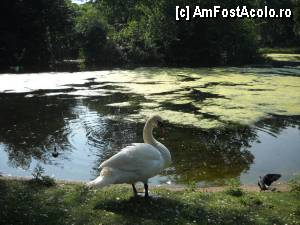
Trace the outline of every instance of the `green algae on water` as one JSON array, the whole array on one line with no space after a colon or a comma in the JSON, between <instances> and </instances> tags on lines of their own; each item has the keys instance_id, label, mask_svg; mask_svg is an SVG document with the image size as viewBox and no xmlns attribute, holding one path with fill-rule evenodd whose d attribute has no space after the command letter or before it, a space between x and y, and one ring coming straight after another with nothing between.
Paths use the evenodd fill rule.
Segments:
<instances>
[{"instance_id":1,"label":"green algae on water","mask_svg":"<svg viewBox=\"0 0 300 225\"><path fill-rule=\"evenodd\" d=\"M201 128L217 128L231 122L246 125L250 125L261 119L267 118L271 115L280 115L287 116L300 115L300 70L296 68L203 68L199 69L179 68L141 68L133 70L121 70L69 73L18 74L14 75L5 74L0 77L1 88L0 92L33 92L47 89L45 95L58 94L67 90L64 95L91 97L107 97L106 107L113 107L124 108L133 105L137 108L128 112L124 116L118 115L118 119L144 121L151 114L160 114L172 124ZM129 96L125 98L114 99L113 95Z\"/></svg>"}]
</instances>

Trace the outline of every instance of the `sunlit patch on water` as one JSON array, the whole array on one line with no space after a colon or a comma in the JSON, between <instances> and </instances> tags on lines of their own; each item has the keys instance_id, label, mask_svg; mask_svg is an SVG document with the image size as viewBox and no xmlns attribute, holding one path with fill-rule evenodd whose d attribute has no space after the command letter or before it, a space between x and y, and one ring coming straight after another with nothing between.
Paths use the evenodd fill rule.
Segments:
<instances>
[{"instance_id":1,"label":"sunlit patch on water","mask_svg":"<svg viewBox=\"0 0 300 225\"><path fill-rule=\"evenodd\" d=\"M271 114L282 115L300 115L300 87L299 70L285 68L285 69L232 68L224 69L141 69L143 68L130 71L123 70L74 73L59 73L12 75L1 75L0 80L1 84L0 91L10 93L30 92L29 96L44 96L59 95L82 96L90 97L95 96L110 97L116 93L137 95L142 97L131 102L126 99L109 102L109 106L129 107L133 104L140 109L126 115L123 119L145 121L146 117L153 113L153 105L157 106L156 111L161 114L167 114L167 118L172 124L206 128L220 127L229 122L244 124L252 124L259 120L267 117ZM204 115L211 115L209 119Z\"/></svg>"},{"instance_id":2,"label":"sunlit patch on water","mask_svg":"<svg viewBox=\"0 0 300 225\"><path fill-rule=\"evenodd\" d=\"M269 53L271 54L266 54L266 56L274 60L279 61L295 61L300 62L300 54L283 54L273 53Z\"/></svg>"},{"instance_id":3,"label":"sunlit patch on water","mask_svg":"<svg viewBox=\"0 0 300 225\"><path fill-rule=\"evenodd\" d=\"M294 67L289 68L228 68L196 69L142 68L134 70L120 70L93 72L67 73L15 74L0 74L0 172L15 175L29 175L36 164L41 163L48 173L58 178L67 179L89 180L98 174L98 165L127 145L134 142L142 142L142 134L143 124L150 115L159 114L167 121L167 131L164 135L156 133L157 138L172 150L173 166L162 174L153 179L153 183L169 182L176 183L188 183L192 181L208 183L221 182L226 178L241 177L243 182L253 182L258 174L276 169L272 160L278 162L274 155L265 165L258 160L266 157L273 152L281 153L277 140L282 140L290 149L286 155L281 155L287 164L279 170L288 177L300 170L299 142L300 88L300 70ZM61 154L55 160L51 155L55 145ZM260 149L267 143L267 150ZM290 159L293 163L289 164Z\"/></svg>"}]
</instances>

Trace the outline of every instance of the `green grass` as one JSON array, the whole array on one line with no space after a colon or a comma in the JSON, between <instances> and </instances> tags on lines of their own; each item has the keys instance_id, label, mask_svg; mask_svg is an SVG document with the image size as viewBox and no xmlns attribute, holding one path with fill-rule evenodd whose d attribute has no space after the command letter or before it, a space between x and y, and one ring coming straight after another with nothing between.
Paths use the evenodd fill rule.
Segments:
<instances>
[{"instance_id":1,"label":"green grass","mask_svg":"<svg viewBox=\"0 0 300 225\"><path fill-rule=\"evenodd\" d=\"M51 187L47 187L35 184L33 182L10 180L0 180L0 224L10 225L27 224L25 225L36 224L57 224L61 225L66 224L96 224L94 225L104 224L200 224L300 224L300 200L299 195L293 192L245 192L240 196L233 196L225 192L208 193L190 190L182 191L173 191L156 188L151 188L152 193L159 197L148 199L140 198L133 198L131 189L129 185L117 185L99 190L90 190L82 185L76 184L59 184Z\"/></svg>"},{"instance_id":2,"label":"green grass","mask_svg":"<svg viewBox=\"0 0 300 225\"><path fill-rule=\"evenodd\" d=\"M265 54L266 57L272 60L277 61L285 62L296 61L300 61L300 54L283 54L272 53L268 54Z\"/></svg>"}]
</instances>

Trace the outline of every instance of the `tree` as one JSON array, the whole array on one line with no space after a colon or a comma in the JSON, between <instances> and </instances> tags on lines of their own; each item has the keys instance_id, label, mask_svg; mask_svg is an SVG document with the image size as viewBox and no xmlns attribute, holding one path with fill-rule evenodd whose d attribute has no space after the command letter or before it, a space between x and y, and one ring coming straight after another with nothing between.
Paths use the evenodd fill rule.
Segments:
<instances>
[{"instance_id":1,"label":"tree","mask_svg":"<svg viewBox=\"0 0 300 225\"><path fill-rule=\"evenodd\" d=\"M109 29L106 20L97 8L91 3L87 3L83 5L82 4L79 14L77 18L76 29L79 38L80 46L80 57L85 60L85 65L89 67L96 67L112 65L119 63L119 54L113 42L111 42L107 36Z\"/></svg>"},{"instance_id":2,"label":"tree","mask_svg":"<svg viewBox=\"0 0 300 225\"><path fill-rule=\"evenodd\" d=\"M273 47L282 47L294 45L296 39L294 31L294 22L293 18L267 18L258 20L258 26L260 31L261 41L262 46ZM278 11L281 9L293 9L293 4L292 0L269 0L265 1L260 1L260 7L264 7L265 5Z\"/></svg>"},{"instance_id":3,"label":"tree","mask_svg":"<svg viewBox=\"0 0 300 225\"><path fill-rule=\"evenodd\" d=\"M174 1L160 0L155 2L146 0L142 1L124 1L120 16L116 12L120 9L121 5L114 5L115 1L100 0L96 2L98 9L107 8L105 15L108 16L115 15L114 19L107 19L109 26L113 26L113 31L108 34L119 47L121 48L127 62L142 64L156 64L164 63L170 65L190 65L194 66L207 65L213 65L230 63L236 64L252 62L257 55L257 43L254 22L249 20L225 20L221 18L215 19L201 19L191 22L181 21L176 23L175 16L175 5L188 5L192 8L196 5L205 8L211 8L218 2L206 1ZM228 8L239 5L236 1L228 1L221 6ZM252 1L242 3L251 5ZM126 17L122 14L126 11Z\"/></svg>"},{"instance_id":4,"label":"tree","mask_svg":"<svg viewBox=\"0 0 300 225\"><path fill-rule=\"evenodd\" d=\"M42 0L38 1L32 0L28 0L24 1L20 0L4 0L0 2L1 8L0 29L1 27L0 48L0 69L6 69L11 66L22 66L28 69L32 69L39 70L49 68L50 64L65 57L68 53L71 43L70 35L72 34L71 30L73 26L73 13L69 6L71 4L70 0Z\"/></svg>"},{"instance_id":5,"label":"tree","mask_svg":"<svg viewBox=\"0 0 300 225\"><path fill-rule=\"evenodd\" d=\"M300 0L294 0L293 3L293 10L294 26L294 31L296 36L297 36L299 42L300 38Z\"/></svg>"}]
</instances>

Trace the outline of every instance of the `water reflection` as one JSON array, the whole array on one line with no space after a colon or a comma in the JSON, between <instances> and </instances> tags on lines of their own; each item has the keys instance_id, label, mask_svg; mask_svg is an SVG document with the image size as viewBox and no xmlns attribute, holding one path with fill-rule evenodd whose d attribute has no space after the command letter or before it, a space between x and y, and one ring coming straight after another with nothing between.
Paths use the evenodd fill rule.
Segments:
<instances>
[{"instance_id":1,"label":"water reflection","mask_svg":"<svg viewBox=\"0 0 300 225\"><path fill-rule=\"evenodd\" d=\"M242 78L233 67L225 72L231 73L232 81L225 77L223 70L213 70L215 74L211 77L212 70L205 70L207 76L199 76L199 70L160 70L156 69L119 72L119 76L113 71L109 73L81 73L72 81L69 75L61 74L66 80L54 74L43 77L35 75L25 75L23 85L19 91L7 86L0 85L0 89L4 90L0 97L0 157L0 172L23 175L30 174L29 170L38 162L42 163L47 172L59 178L68 179L89 180L98 174L98 165L130 143L142 142L143 122L149 114L158 113L168 120L165 134L156 131L155 135L171 150L173 161L172 167L151 181L154 183L160 183L170 179L177 183L188 183L192 181L210 183L223 182L225 178L241 177L245 182L249 176L252 183L260 168L269 168L265 165L261 165L254 172L253 168L257 165L257 156L265 158L259 150L259 142L264 143L268 136L279 137L288 129L300 129L300 117L296 116L299 110L295 97L300 93L293 93L299 86L299 78L295 77L291 82L283 77L266 77L268 72L261 69L256 72L264 74L262 80L252 74L255 70L238 72L246 74ZM287 160L300 158L300 153L296 150L297 142L293 136L292 142L295 144L285 143L293 149L284 156ZM295 171L300 170L300 162L285 166L286 176ZM42 88L34 83L35 78L42 82L53 81L53 86ZM51 154L56 144L61 154L55 160ZM278 97L287 87L291 87L284 97ZM276 150L278 146L273 142L267 144ZM291 69L277 73L294 73ZM19 166L26 171L18 173ZM279 98L273 100L272 93ZM274 81L278 89L274 91ZM136 73L140 73L139 79Z\"/></svg>"},{"instance_id":2,"label":"water reflection","mask_svg":"<svg viewBox=\"0 0 300 225\"><path fill-rule=\"evenodd\" d=\"M23 94L0 94L0 100L1 104L0 109L0 116L1 120L0 127L0 140L5 146L4 150L7 152L10 163L16 167L21 167L25 169L29 167L32 158L36 159L45 163L52 163L49 159L50 155L53 150L55 144L60 149L64 151L71 149L67 140L68 130L65 129L68 120L73 118L76 116L72 112L71 108L75 105L75 101L71 99L59 99L51 97L41 98L31 98L27 97Z\"/></svg>"},{"instance_id":3,"label":"water reflection","mask_svg":"<svg viewBox=\"0 0 300 225\"><path fill-rule=\"evenodd\" d=\"M190 130L183 128L174 128L170 130L167 140L167 144L171 147L174 160L174 165L176 173L175 180L186 183L192 181L204 181L211 182L220 179L238 177L242 172L246 172L253 161L254 157L249 150L251 143L257 139L255 130L248 127L242 127L241 126L224 129L215 129L206 131Z\"/></svg>"},{"instance_id":4,"label":"water reflection","mask_svg":"<svg viewBox=\"0 0 300 225\"><path fill-rule=\"evenodd\" d=\"M85 171L83 180L88 180L98 174L98 165L127 145L136 142L142 142L142 135L143 123L139 123L110 119L111 113L121 117L137 109L133 108L128 111L123 111L119 108L107 106L107 103L119 100L120 95L104 99L100 98L77 99L55 96L26 98L23 94L2 94L1 99L2 105L8 110L1 110L1 117L6 119L1 121L0 142L5 144L4 150L8 154L10 166L29 169L32 159L40 161L47 165L55 163L59 165L64 164L68 161L74 166L78 166ZM260 138L256 133L261 130L274 136L278 135L288 127L300 127L300 121L298 117L276 117L260 121L254 126L229 125L223 128L204 130L167 124L165 133L155 132L159 140L167 145L173 154L173 167L162 174L177 183L187 183L194 181L209 183L223 182L227 178L238 177L242 174L247 172L254 160L254 156L251 152L252 143L259 142ZM72 151L90 155L91 160L79 165L73 162ZM58 145L63 154L57 162L51 155L54 145ZM136 98L133 96L121 96L122 99L130 100ZM68 179L67 172L63 178ZM62 165L62 173L64 173L64 166ZM152 182L159 182L158 179Z\"/></svg>"}]
</instances>

